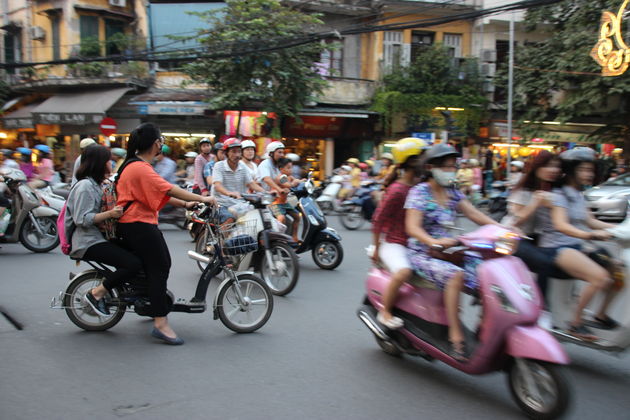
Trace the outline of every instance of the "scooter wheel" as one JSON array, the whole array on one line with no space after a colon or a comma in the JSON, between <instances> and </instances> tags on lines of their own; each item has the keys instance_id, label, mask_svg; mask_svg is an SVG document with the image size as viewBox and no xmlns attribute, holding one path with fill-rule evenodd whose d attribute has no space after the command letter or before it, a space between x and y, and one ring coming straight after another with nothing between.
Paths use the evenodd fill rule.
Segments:
<instances>
[{"instance_id":1,"label":"scooter wheel","mask_svg":"<svg viewBox=\"0 0 630 420\"><path fill-rule=\"evenodd\" d=\"M101 284L104 279L101 275L95 272L87 272L73 280L69 285L66 290L63 302L67 316L75 325L87 331L104 331L113 327L121 320L125 313L125 307L121 305L109 307L110 316L102 316L98 314L84 301L84 297L87 292L93 288ZM115 289L105 298L117 298Z\"/></svg>"},{"instance_id":2,"label":"scooter wheel","mask_svg":"<svg viewBox=\"0 0 630 420\"><path fill-rule=\"evenodd\" d=\"M312 257L317 266L321 268L321 269L332 270L338 267L341 263L343 259L343 249L340 243L335 241L323 241L317 243L312 250Z\"/></svg>"},{"instance_id":3,"label":"scooter wheel","mask_svg":"<svg viewBox=\"0 0 630 420\"><path fill-rule=\"evenodd\" d=\"M385 353L393 357L402 358L403 354L393 343L389 342L387 342L376 336L375 335L375 339L377 343L384 353Z\"/></svg>"},{"instance_id":4,"label":"scooter wheel","mask_svg":"<svg viewBox=\"0 0 630 420\"><path fill-rule=\"evenodd\" d=\"M340 213L340 219L341 223L346 229L351 230L356 230L362 227L366 219L362 215L360 207L355 206L353 207L348 207L344 212Z\"/></svg>"},{"instance_id":5,"label":"scooter wheel","mask_svg":"<svg viewBox=\"0 0 630 420\"><path fill-rule=\"evenodd\" d=\"M507 375L511 393L515 401L529 418L548 420L557 418L563 415L569 405L570 397L570 390L569 383L564 374L562 366L551 363L528 359L520 359L520 363L513 362Z\"/></svg>"},{"instance_id":6,"label":"scooter wheel","mask_svg":"<svg viewBox=\"0 0 630 420\"><path fill-rule=\"evenodd\" d=\"M270 267L265 254L260 259L260 263L257 271L258 271L273 294L279 296L283 296L291 292L295 287L299 278L299 265L298 258L294 249L284 242L277 241L270 244L270 250L273 262L277 267L275 271Z\"/></svg>"}]
</instances>

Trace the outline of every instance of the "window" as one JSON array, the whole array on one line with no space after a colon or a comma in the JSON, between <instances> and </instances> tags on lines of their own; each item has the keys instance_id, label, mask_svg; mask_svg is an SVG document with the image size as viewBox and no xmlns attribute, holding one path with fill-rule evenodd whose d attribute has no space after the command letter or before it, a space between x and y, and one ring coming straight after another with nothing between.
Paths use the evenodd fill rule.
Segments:
<instances>
[{"instance_id":1,"label":"window","mask_svg":"<svg viewBox=\"0 0 630 420\"><path fill-rule=\"evenodd\" d=\"M122 35L124 35L124 23L120 21L108 19L105 19L105 32L107 44L106 45L106 55L117 55L122 54L121 48L125 49L120 42L111 42L116 39L120 40Z\"/></svg>"},{"instance_id":2,"label":"window","mask_svg":"<svg viewBox=\"0 0 630 420\"><path fill-rule=\"evenodd\" d=\"M319 73L325 76L343 76L343 43L335 40L326 40L325 43L330 44L333 48L322 51L318 65Z\"/></svg>"},{"instance_id":3,"label":"window","mask_svg":"<svg viewBox=\"0 0 630 420\"><path fill-rule=\"evenodd\" d=\"M60 15L54 15L50 17L51 21L52 50L53 52L53 60L58 60L61 58L60 55Z\"/></svg>"},{"instance_id":4,"label":"window","mask_svg":"<svg viewBox=\"0 0 630 420\"><path fill-rule=\"evenodd\" d=\"M79 54L82 56L93 57L101 55L101 46L99 40L99 22L97 16L81 15L80 18L80 33L81 45Z\"/></svg>"},{"instance_id":5,"label":"window","mask_svg":"<svg viewBox=\"0 0 630 420\"><path fill-rule=\"evenodd\" d=\"M403 44L403 31L386 31L384 34L383 48L384 72L385 74L390 73L398 68L402 65L408 64L409 60L408 50ZM406 47L410 47L408 43Z\"/></svg>"},{"instance_id":6,"label":"window","mask_svg":"<svg viewBox=\"0 0 630 420\"><path fill-rule=\"evenodd\" d=\"M434 44L435 33L427 31L412 31L411 52L411 61L415 62L418 56L421 55L424 49Z\"/></svg>"},{"instance_id":7,"label":"window","mask_svg":"<svg viewBox=\"0 0 630 420\"><path fill-rule=\"evenodd\" d=\"M444 34L443 45L450 49L450 53L452 57L458 58L462 57L462 34Z\"/></svg>"},{"instance_id":8,"label":"window","mask_svg":"<svg viewBox=\"0 0 630 420\"><path fill-rule=\"evenodd\" d=\"M15 32L6 32L4 36L4 44L5 48L4 55L4 63L15 63L21 61L21 31L17 31ZM8 74L15 74L16 72L15 68L10 68L6 70Z\"/></svg>"}]
</instances>

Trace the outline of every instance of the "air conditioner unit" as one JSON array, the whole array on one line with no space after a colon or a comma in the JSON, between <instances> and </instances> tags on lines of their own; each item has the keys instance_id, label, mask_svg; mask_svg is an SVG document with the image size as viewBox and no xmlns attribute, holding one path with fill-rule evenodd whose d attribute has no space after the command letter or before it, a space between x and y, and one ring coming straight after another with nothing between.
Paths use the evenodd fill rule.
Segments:
<instances>
[{"instance_id":1,"label":"air conditioner unit","mask_svg":"<svg viewBox=\"0 0 630 420\"><path fill-rule=\"evenodd\" d=\"M30 28L30 33L32 41L33 40L41 40L45 39L46 34L45 30L42 27L38 26L34 26Z\"/></svg>"},{"instance_id":2,"label":"air conditioner unit","mask_svg":"<svg viewBox=\"0 0 630 420\"><path fill-rule=\"evenodd\" d=\"M481 61L484 62L496 62L497 58L497 54L496 50L489 50L485 49L481 51Z\"/></svg>"},{"instance_id":3,"label":"air conditioner unit","mask_svg":"<svg viewBox=\"0 0 630 420\"><path fill-rule=\"evenodd\" d=\"M125 7L126 5L126 0L109 0L109 4L112 6Z\"/></svg>"},{"instance_id":4,"label":"air conditioner unit","mask_svg":"<svg viewBox=\"0 0 630 420\"><path fill-rule=\"evenodd\" d=\"M492 63L482 63L481 66L480 70L481 76L486 77L494 77L494 76L496 72L496 64Z\"/></svg>"}]
</instances>

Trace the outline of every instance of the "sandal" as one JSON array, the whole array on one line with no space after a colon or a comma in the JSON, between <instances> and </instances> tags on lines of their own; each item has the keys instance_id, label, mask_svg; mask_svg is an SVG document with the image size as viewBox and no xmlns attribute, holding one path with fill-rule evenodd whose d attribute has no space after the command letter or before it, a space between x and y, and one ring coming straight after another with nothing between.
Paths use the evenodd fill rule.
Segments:
<instances>
[{"instance_id":1,"label":"sandal","mask_svg":"<svg viewBox=\"0 0 630 420\"><path fill-rule=\"evenodd\" d=\"M594 328L600 329L607 330L618 328L620 324L615 320L611 318L606 314L603 318L599 317L593 317L593 321L589 322L589 325Z\"/></svg>"},{"instance_id":2,"label":"sandal","mask_svg":"<svg viewBox=\"0 0 630 420\"><path fill-rule=\"evenodd\" d=\"M466 343L464 340L455 342L448 340L449 348L448 355L454 359L458 361L463 362L468 361L468 357Z\"/></svg>"},{"instance_id":3,"label":"sandal","mask_svg":"<svg viewBox=\"0 0 630 420\"><path fill-rule=\"evenodd\" d=\"M398 329L404 326L404 324L403 320L397 317L393 316L387 320L383 317L382 313L379 312L377 316L377 321L384 326L389 329L392 330Z\"/></svg>"},{"instance_id":4,"label":"sandal","mask_svg":"<svg viewBox=\"0 0 630 420\"><path fill-rule=\"evenodd\" d=\"M591 332L592 331L583 324L578 325L569 325L569 328L567 330L568 334L574 337L584 341L597 341L599 338Z\"/></svg>"}]
</instances>

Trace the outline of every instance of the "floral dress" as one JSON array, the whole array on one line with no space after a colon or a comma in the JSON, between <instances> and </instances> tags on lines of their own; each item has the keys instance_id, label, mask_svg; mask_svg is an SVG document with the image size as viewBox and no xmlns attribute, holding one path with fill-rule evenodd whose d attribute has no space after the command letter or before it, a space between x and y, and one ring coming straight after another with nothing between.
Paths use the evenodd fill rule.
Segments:
<instances>
[{"instance_id":1,"label":"floral dress","mask_svg":"<svg viewBox=\"0 0 630 420\"><path fill-rule=\"evenodd\" d=\"M457 215L457 204L466 197L457 189L448 189L448 201L444 207L437 202L433 196L429 183L421 183L410 189L404 208L417 210L423 213L422 227L429 235L435 238L454 237L452 230L446 227L454 225ZM409 257L412 267L418 274L435 283L440 289L444 289L447 282L457 273L463 271L465 272L464 283L468 293L476 292L478 285L476 274L476 268L482 261L480 257L473 253L466 253L464 257L464 269L447 261L434 258L429 255L429 247L414 238L408 238Z\"/></svg>"}]
</instances>

